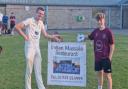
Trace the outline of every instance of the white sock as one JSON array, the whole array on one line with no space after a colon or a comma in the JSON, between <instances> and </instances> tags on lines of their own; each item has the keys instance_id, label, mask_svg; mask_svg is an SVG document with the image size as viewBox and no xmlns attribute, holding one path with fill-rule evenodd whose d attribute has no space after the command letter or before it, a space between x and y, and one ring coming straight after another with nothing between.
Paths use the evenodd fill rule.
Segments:
<instances>
[{"instance_id":1,"label":"white sock","mask_svg":"<svg viewBox=\"0 0 128 89\"><path fill-rule=\"evenodd\" d=\"M102 89L102 86L98 86L98 89Z\"/></svg>"}]
</instances>

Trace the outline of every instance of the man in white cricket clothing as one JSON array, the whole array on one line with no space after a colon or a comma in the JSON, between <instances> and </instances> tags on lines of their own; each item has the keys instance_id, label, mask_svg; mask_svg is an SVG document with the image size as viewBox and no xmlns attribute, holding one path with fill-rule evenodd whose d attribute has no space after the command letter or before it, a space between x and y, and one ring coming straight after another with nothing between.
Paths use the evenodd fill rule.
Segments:
<instances>
[{"instance_id":1,"label":"man in white cricket clothing","mask_svg":"<svg viewBox=\"0 0 128 89\"><path fill-rule=\"evenodd\" d=\"M38 7L36 11L36 13L35 17L32 17L25 20L20 23L16 24L16 26L15 27L19 34L24 38L25 42L25 52L26 64L25 81L25 89L32 89L31 86L31 76L33 68L34 67L35 76L38 89L45 89L45 87L42 80L41 69L41 59L42 61L40 50L39 44L40 34L42 33L44 36L45 37L49 39L53 39L57 41L60 41L59 36L60 35L49 35L45 30L44 23L43 25L42 17L44 16L45 12L43 8L42 7ZM25 28L26 32L23 31Z\"/></svg>"}]
</instances>

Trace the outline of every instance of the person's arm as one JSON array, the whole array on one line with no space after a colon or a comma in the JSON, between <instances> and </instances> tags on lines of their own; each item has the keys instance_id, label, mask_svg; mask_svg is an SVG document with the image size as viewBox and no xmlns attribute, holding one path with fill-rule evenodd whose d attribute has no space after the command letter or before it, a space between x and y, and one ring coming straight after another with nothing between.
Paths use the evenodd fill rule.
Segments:
<instances>
[{"instance_id":1,"label":"person's arm","mask_svg":"<svg viewBox=\"0 0 128 89\"><path fill-rule=\"evenodd\" d=\"M115 48L115 44L112 44L110 45L110 49L109 58L111 62L113 54Z\"/></svg>"},{"instance_id":2,"label":"person's arm","mask_svg":"<svg viewBox=\"0 0 128 89\"><path fill-rule=\"evenodd\" d=\"M53 39L58 42L62 41L61 40L60 38L59 40L60 35L57 34L53 35L48 34L45 29L44 25L43 24L41 31L44 37L49 39Z\"/></svg>"},{"instance_id":3,"label":"person's arm","mask_svg":"<svg viewBox=\"0 0 128 89\"><path fill-rule=\"evenodd\" d=\"M109 58L111 62L113 54L115 47L114 36L111 30L108 30L109 33L108 34L110 47Z\"/></svg>"},{"instance_id":4,"label":"person's arm","mask_svg":"<svg viewBox=\"0 0 128 89\"><path fill-rule=\"evenodd\" d=\"M22 23L17 23L19 24L16 24L15 28L18 33L25 39L23 40L29 40L29 38L23 31L25 27L26 26Z\"/></svg>"},{"instance_id":5,"label":"person's arm","mask_svg":"<svg viewBox=\"0 0 128 89\"><path fill-rule=\"evenodd\" d=\"M89 36L91 35L85 35L84 41L89 40L90 40Z\"/></svg>"},{"instance_id":6,"label":"person's arm","mask_svg":"<svg viewBox=\"0 0 128 89\"><path fill-rule=\"evenodd\" d=\"M90 33L91 34L85 35L85 39L83 40L94 40L95 31L97 30L95 30Z\"/></svg>"}]
</instances>

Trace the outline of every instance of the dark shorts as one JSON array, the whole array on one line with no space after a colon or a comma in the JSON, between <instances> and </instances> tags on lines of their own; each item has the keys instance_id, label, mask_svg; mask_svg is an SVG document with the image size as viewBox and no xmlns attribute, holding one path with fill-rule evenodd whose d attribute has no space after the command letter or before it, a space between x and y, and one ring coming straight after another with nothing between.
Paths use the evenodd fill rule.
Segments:
<instances>
[{"instance_id":1,"label":"dark shorts","mask_svg":"<svg viewBox=\"0 0 128 89\"><path fill-rule=\"evenodd\" d=\"M106 73L111 73L112 72L111 63L110 59L108 58L103 58L105 59L101 59L100 61L95 62L95 71L101 71L102 70Z\"/></svg>"},{"instance_id":2,"label":"dark shorts","mask_svg":"<svg viewBox=\"0 0 128 89\"><path fill-rule=\"evenodd\" d=\"M11 31L13 28L14 28L15 24L10 24Z\"/></svg>"}]
</instances>

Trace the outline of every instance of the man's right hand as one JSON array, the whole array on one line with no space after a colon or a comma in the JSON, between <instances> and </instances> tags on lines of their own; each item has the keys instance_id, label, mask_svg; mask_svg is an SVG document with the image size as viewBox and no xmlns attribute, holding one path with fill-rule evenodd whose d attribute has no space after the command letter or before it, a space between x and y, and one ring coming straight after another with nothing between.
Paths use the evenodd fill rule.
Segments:
<instances>
[{"instance_id":1,"label":"man's right hand","mask_svg":"<svg viewBox=\"0 0 128 89\"><path fill-rule=\"evenodd\" d=\"M58 42L62 42L63 40L63 39L60 35L56 34L55 35L51 35L53 36L52 41Z\"/></svg>"},{"instance_id":2,"label":"man's right hand","mask_svg":"<svg viewBox=\"0 0 128 89\"><path fill-rule=\"evenodd\" d=\"M25 41L29 41L29 38L26 34L24 38Z\"/></svg>"}]
</instances>

